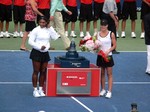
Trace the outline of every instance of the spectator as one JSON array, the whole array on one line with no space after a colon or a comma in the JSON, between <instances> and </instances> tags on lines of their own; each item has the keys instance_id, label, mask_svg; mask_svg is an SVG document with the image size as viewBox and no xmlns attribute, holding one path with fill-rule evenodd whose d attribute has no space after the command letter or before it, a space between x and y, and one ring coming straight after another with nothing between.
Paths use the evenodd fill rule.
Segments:
<instances>
[{"instance_id":1,"label":"spectator","mask_svg":"<svg viewBox=\"0 0 150 112\"><path fill-rule=\"evenodd\" d=\"M103 7L103 12L104 12L102 16L102 18L107 20L108 22L108 30L113 32L115 35L116 40L117 40L116 35L116 29L118 26L117 27L118 23L117 10L116 1L114 0L105 0ZM115 54L119 54L119 51L118 53L115 49L113 52Z\"/></svg>"},{"instance_id":2,"label":"spectator","mask_svg":"<svg viewBox=\"0 0 150 112\"><path fill-rule=\"evenodd\" d=\"M102 15L103 11L102 13L103 5L105 0L94 0L94 21L93 19L94 32L93 36L95 37L97 34L97 30L98 32L97 27L97 21L98 19L102 19Z\"/></svg>"},{"instance_id":3,"label":"spectator","mask_svg":"<svg viewBox=\"0 0 150 112\"><path fill-rule=\"evenodd\" d=\"M150 75L150 13L146 14L148 15L145 15L144 19L144 23L145 35L145 43L147 46L147 63L146 74Z\"/></svg>"},{"instance_id":4,"label":"spectator","mask_svg":"<svg viewBox=\"0 0 150 112\"><path fill-rule=\"evenodd\" d=\"M40 12L39 12L37 8L38 8L37 2L34 0L26 0L26 5L25 20L25 32L24 32L21 45L20 50L26 51L29 50L25 47L26 41L28 37L28 35L30 32L31 31L36 27L36 23L35 22L37 18L37 14L41 16L42 16L44 15Z\"/></svg>"},{"instance_id":5,"label":"spectator","mask_svg":"<svg viewBox=\"0 0 150 112\"><path fill-rule=\"evenodd\" d=\"M15 31L13 35L14 39L16 37L23 37L23 25L25 22L24 15L25 17L25 0L14 0L13 13L14 23L15 29L14 27ZM19 25L19 29L21 30L18 30L18 23Z\"/></svg>"},{"instance_id":6,"label":"spectator","mask_svg":"<svg viewBox=\"0 0 150 112\"><path fill-rule=\"evenodd\" d=\"M2 16L2 7L1 9L2 5L1 2L3 1L0 1L0 38L3 38L2 25L1 18L2 20L1 16L2 18L1 14Z\"/></svg>"},{"instance_id":7,"label":"spectator","mask_svg":"<svg viewBox=\"0 0 150 112\"><path fill-rule=\"evenodd\" d=\"M50 16L50 1L52 0L38 0L38 10L47 18L51 17ZM40 15L37 15L37 22L40 17Z\"/></svg>"},{"instance_id":8,"label":"spectator","mask_svg":"<svg viewBox=\"0 0 150 112\"><path fill-rule=\"evenodd\" d=\"M132 38L136 38L135 30L136 22L135 20L137 19L136 2L136 0L124 0L123 4L122 13L122 30L121 37L124 38L125 38L126 35L125 34L126 21L130 15L131 25L131 36Z\"/></svg>"},{"instance_id":9,"label":"spectator","mask_svg":"<svg viewBox=\"0 0 150 112\"><path fill-rule=\"evenodd\" d=\"M105 0L103 7L103 13L104 11L102 18L107 20L108 22L108 30L112 31L115 35L116 37L116 28L118 24L118 17L116 16L117 14L117 8L115 0Z\"/></svg>"},{"instance_id":10,"label":"spectator","mask_svg":"<svg viewBox=\"0 0 150 112\"><path fill-rule=\"evenodd\" d=\"M119 31L118 33L119 27L119 22L121 19L121 5L120 0L116 0L117 10L118 8L117 12L118 22L118 24L116 28L116 37L119 38Z\"/></svg>"},{"instance_id":11,"label":"spectator","mask_svg":"<svg viewBox=\"0 0 150 112\"><path fill-rule=\"evenodd\" d=\"M74 38L76 37L75 30L75 23L77 20L78 13L77 6L77 1L75 0L66 0L67 2L66 1L67 5L66 6L68 10L70 10L72 13L72 15L68 15L67 13L64 13L64 17L65 27L65 33L68 38L68 25L71 21L71 31L70 36Z\"/></svg>"},{"instance_id":12,"label":"spectator","mask_svg":"<svg viewBox=\"0 0 150 112\"><path fill-rule=\"evenodd\" d=\"M80 5L80 11L79 18L80 24L79 22L80 30L80 36L81 38L84 37L84 33L83 31L84 25L85 20L86 22L86 36L90 36L88 37L92 36L90 34L90 21L94 20L93 19L92 8L92 1L94 0L80 0L81 4Z\"/></svg>"},{"instance_id":13,"label":"spectator","mask_svg":"<svg viewBox=\"0 0 150 112\"><path fill-rule=\"evenodd\" d=\"M51 4L50 15L50 21L51 25L56 27L56 31L59 33L64 44L66 50L68 50L70 45L70 41L69 38L66 37L64 28L62 16L61 11L63 10L70 15L73 13L67 9L64 5L62 1L63 0L51 0Z\"/></svg>"},{"instance_id":14,"label":"spectator","mask_svg":"<svg viewBox=\"0 0 150 112\"><path fill-rule=\"evenodd\" d=\"M47 26L49 21L45 16L39 18L39 26L38 26L32 30L31 34L30 32L29 42L28 40L29 43L33 48L30 55L30 60L31 58L33 66L32 83L34 88L33 95L35 97L40 97L45 96L43 89L44 84L46 76L46 71L48 63L48 62L50 59L50 58L48 51L49 47L50 49L50 45L49 41L52 39L56 39L59 37L53 28L53 27L48 28ZM39 82L39 90L38 87L38 80Z\"/></svg>"},{"instance_id":15,"label":"spectator","mask_svg":"<svg viewBox=\"0 0 150 112\"><path fill-rule=\"evenodd\" d=\"M9 29L9 22L12 21L12 0L0 0L0 25L1 23L0 28L0 32L1 30L0 35L1 38L5 37L10 38L10 35L8 31ZM6 21L5 28L6 28L4 33L4 21Z\"/></svg>"},{"instance_id":16,"label":"spectator","mask_svg":"<svg viewBox=\"0 0 150 112\"><path fill-rule=\"evenodd\" d=\"M140 38L143 39L145 34L144 33L144 21L143 20L145 15L149 13L150 13L150 0L142 0L141 13L141 32L142 30Z\"/></svg>"}]
</instances>

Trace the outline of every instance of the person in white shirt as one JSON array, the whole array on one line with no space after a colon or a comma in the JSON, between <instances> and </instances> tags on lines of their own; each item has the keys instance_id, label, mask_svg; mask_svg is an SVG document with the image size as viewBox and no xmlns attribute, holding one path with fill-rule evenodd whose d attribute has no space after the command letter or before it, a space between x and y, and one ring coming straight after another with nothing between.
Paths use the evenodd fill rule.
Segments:
<instances>
[{"instance_id":1,"label":"person in white shirt","mask_svg":"<svg viewBox=\"0 0 150 112\"><path fill-rule=\"evenodd\" d=\"M118 23L118 19L117 14L118 9L117 8L116 1L114 0L105 0L102 11L103 11L102 19L106 19L108 22L108 30L112 31L115 35L115 39L117 40L116 33L116 29L118 26L117 27ZM117 52L115 48L113 51L114 54L119 54L118 50Z\"/></svg>"},{"instance_id":2,"label":"person in white shirt","mask_svg":"<svg viewBox=\"0 0 150 112\"><path fill-rule=\"evenodd\" d=\"M116 28L118 24L117 9L118 11L117 6L115 0L105 0L102 11L104 12L102 16L102 19L106 19L108 22L108 30L112 31L115 35L116 37Z\"/></svg>"},{"instance_id":3,"label":"person in white shirt","mask_svg":"<svg viewBox=\"0 0 150 112\"><path fill-rule=\"evenodd\" d=\"M150 13L148 13L148 14L144 16L144 22L145 36L145 43L147 47L147 63L146 70L146 74L150 75Z\"/></svg>"},{"instance_id":4,"label":"person in white shirt","mask_svg":"<svg viewBox=\"0 0 150 112\"><path fill-rule=\"evenodd\" d=\"M105 96L106 98L110 98L112 97L112 93L113 79L113 69L114 63L112 51L116 48L116 43L115 34L111 31L108 30L108 21L104 19L102 19L101 22L100 30L97 35L97 39L101 42L101 53L97 56L97 60L96 62L97 66L101 68L101 83L102 89L100 93L100 96ZM106 92L105 84L106 78L105 80L105 75L107 75L108 85L108 91ZM107 58L107 61L105 60ZM103 58L105 57L105 59Z\"/></svg>"},{"instance_id":5,"label":"person in white shirt","mask_svg":"<svg viewBox=\"0 0 150 112\"><path fill-rule=\"evenodd\" d=\"M33 66L32 83L34 88L33 95L34 97L38 97L45 96L42 86L43 88L45 80L46 74L46 70L48 63L49 60L50 62L50 57L48 51L48 50L50 47L50 42L48 42L52 39L56 40L58 38L58 34L56 32L53 28L53 27L48 28L48 19L46 17L42 16L39 20L39 26L38 26L31 31L30 36L28 42L32 47L33 48L30 55L30 60L31 58ZM39 80L39 88L38 90L37 86Z\"/></svg>"}]
</instances>

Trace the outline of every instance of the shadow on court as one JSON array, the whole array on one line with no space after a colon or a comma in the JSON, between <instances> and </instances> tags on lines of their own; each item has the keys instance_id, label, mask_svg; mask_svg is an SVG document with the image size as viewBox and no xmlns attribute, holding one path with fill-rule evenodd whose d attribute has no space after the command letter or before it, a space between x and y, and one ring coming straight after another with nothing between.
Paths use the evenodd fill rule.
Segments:
<instances>
[{"instance_id":1,"label":"shadow on court","mask_svg":"<svg viewBox=\"0 0 150 112\"><path fill-rule=\"evenodd\" d=\"M113 90L112 95L113 95L111 99L107 99L103 97L72 97L68 96L62 97L51 97L35 98L31 95L33 90L31 80L32 68L32 64L29 58L29 52L11 51L0 51L0 103L1 101L0 108L0 112L37 112L43 110L46 112L130 112L131 108L131 103L137 103L139 112L150 112L150 105L149 107L150 100L150 76L145 74L146 64L146 52L122 52L119 54L114 55L115 64L113 73L114 81ZM95 63L96 59L96 54L82 52L78 54L81 56L85 56L88 60L89 59L91 63ZM53 63L55 56L65 55L65 52L50 52L51 60L49 63Z\"/></svg>"}]
</instances>

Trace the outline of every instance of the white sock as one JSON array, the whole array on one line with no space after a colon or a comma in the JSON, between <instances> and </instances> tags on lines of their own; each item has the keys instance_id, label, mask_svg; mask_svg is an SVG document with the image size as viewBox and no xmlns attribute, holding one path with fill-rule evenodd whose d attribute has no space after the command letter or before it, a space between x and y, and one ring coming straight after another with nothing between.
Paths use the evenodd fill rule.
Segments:
<instances>
[{"instance_id":1,"label":"white sock","mask_svg":"<svg viewBox=\"0 0 150 112\"><path fill-rule=\"evenodd\" d=\"M111 93L111 91L107 91L107 93Z\"/></svg>"},{"instance_id":2,"label":"white sock","mask_svg":"<svg viewBox=\"0 0 150 112\"><path fill-rule=\"evenodd\" d=\"M71 31L71 33L74 33L74 31Z\"/></svg>"},{"instance_id":3,"label":"white sock","mask_svg":"<svg viewBox=\"0 0 150 112\"><path fill-rule=\"evenodd\" d=\"M133 34L136 32L131 32Z\"/></svg>"},{"instance_id":4,"label":"white sock","mask_svg":"<svg viewBox=\"0 0 150 112\"><path fill-rule=\"evenodd\" d=\"M125 31L123 31L121 32L125 34Z\"/></svg>"},{"instance_id":5,"label":"white sock","mask_svg":"<svg viewBox=\"0 0 150 112\"><path fill-rule=\"evenodd\" d=\"M37 87L34 87L35 92L37 89L38 91Z\"/></svg>"},{"instance_id":6,"label":"white sock","mask_svg":"<svg viewBox=\"0 0 150 112\"><path fill-rule=\"evenodd\" d=\"M43 91L43 87L39 87L40 92L42 89Z\"/></svg>"}]
</instances>

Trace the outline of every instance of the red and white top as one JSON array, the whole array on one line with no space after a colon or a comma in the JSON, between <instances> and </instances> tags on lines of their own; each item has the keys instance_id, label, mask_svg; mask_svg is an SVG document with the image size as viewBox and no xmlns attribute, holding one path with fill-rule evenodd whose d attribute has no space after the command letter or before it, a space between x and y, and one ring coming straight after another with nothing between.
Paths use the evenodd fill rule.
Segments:
<instances>
[{"instance_id":1,"label":"red and white top","mask_svg":"<svg viewBox=\"0 0 150 112\"><path fill-rule=\"evenodd\" d=\"M37 15L33 10L30 3L30 0L26 0L26 9L25 16L25 20L30 21L35 21L37 17ZM37 6L36 5L36 7L37 7Z\"/></svg>"}]
</instances>

